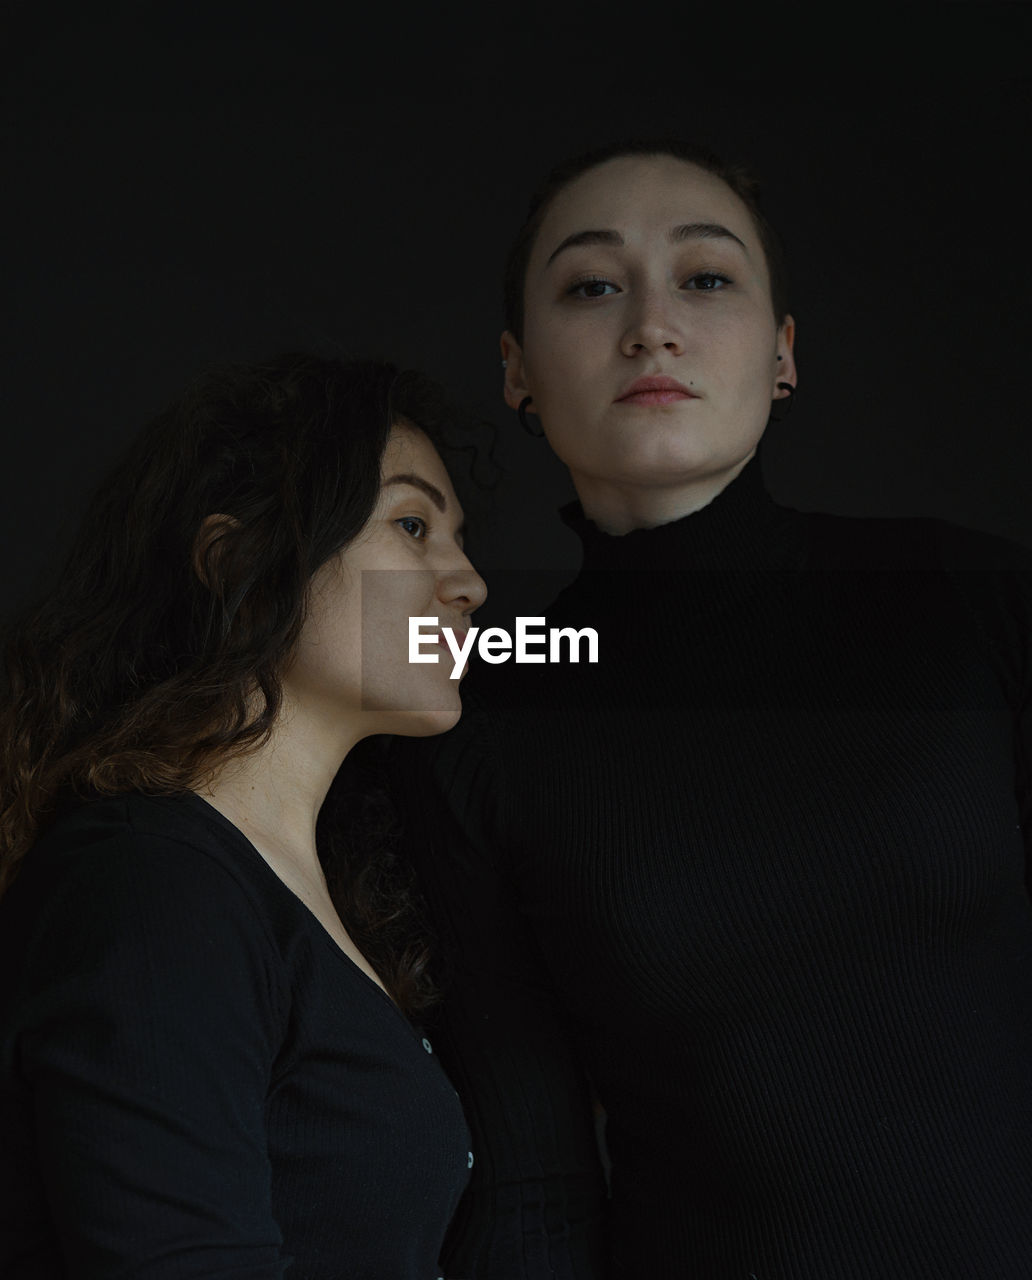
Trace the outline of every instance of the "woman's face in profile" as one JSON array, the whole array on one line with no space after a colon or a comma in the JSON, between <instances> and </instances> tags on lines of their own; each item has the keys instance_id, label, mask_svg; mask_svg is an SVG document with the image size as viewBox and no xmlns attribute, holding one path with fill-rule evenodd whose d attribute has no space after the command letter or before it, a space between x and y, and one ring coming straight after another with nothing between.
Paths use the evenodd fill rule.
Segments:
<instances>
[{"instance_id":1,"label":"woman's face in profile","mask_svg":"<svg viewBox=\"0 0 1032 1280\"><path fill-rule=\"evenodd\" d=\"M375 510L357 538L318 570L312 581L309 608L297 654L282 683L289 699L315 709L329 724L359 715L366 733L431 734L450 728L460 716L459 680L449 679L454 663L449 650L425 645L422 652L440 653L438 663L409 663L409 617L433 617L460 634L469 628L469 616L486 598L486 587L461 548L462 512L442 460L424 432L406 425L393 427L381 464L381 490Z\"/></svg>"},{"instance_id":2,"label":"woman's face in profile","mask_svg":"<svg viewBox=\"0 0 1032 1280\"><path fill-rule=\"evenodd\" d=\"M502 340L507 361L506 398L513 408L529 394L555 453L567 464L580 494L605 485L675 485L728 469L750 457L767 423L777 380L791 371L792 321L779 330L773 313L765 255L748 209L721 180L692 164L668 156L616 158L586 172L559 193L546 214L530 256L525 286L525 323L522 347L508 334ZM643 384L641 379L668 379L671 386Z\"/></svg>"}]
</instances>

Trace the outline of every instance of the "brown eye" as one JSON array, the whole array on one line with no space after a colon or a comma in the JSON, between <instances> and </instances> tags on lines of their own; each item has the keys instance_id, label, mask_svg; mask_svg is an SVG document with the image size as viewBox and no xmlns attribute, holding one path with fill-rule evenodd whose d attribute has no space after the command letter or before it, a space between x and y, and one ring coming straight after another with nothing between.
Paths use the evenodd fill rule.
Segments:
<instances>
[{"instance_id":1,"label":"brown eye","mask_svg":"<svg viewBox=\"0 0 1032 1280\"><path fill-rule=\"evenodd\" d=\"M692 290L704 292L713 292L718 291L732 282L729 278L719 273L709 272L700 272L688 279L685 283L684 287Z\"/></svg>"},{"instance_id":2,"label":"brown eye","mask_svg":"<svg viewBox=\"0 0 1032 1280\"><path fill-rule=\"evenodd\" d=\"M584 298L596 298L606 296L609 291L616 292L618 288L613 283L602 278L593 278L583 280L571 286L567 291L569 296Z\"/></svg>"},{"instance_id":3,"label":"brown eye","mask_svg":"<svg viewBox=\"0 0 1032 1280\"><path fill-rule=\"evenodd\" d=\"M420 517L412 516L406 516L396 520L395 523L404 529L405 532L415 540L420 540L425 539L427 532L427 525L425 520Z\"/></svg>"}]
</instances>

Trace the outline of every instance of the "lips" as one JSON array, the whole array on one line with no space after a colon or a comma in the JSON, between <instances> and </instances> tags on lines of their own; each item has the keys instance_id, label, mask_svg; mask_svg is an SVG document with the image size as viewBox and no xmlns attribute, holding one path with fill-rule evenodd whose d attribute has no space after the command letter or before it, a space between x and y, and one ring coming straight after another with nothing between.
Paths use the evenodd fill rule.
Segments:
<instances>
[{"instance_id":1,"label":"lips","mask_svg":"<svg viewBox=\"0 0 1032 1280\"><path fill-rule=\"evenodd\" d=\"M665 376L650 376L637 379L616 398L616 403L640 405L662 405L697 398L697 394L682 383L673 378Z\"/></svg>"}]
</instances>

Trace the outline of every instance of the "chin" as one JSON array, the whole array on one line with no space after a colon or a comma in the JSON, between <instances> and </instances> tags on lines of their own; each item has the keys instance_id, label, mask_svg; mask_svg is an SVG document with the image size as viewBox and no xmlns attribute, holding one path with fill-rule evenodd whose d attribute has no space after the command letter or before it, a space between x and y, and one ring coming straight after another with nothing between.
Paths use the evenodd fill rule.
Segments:
<instances>
[{"instance_id":1,"label":"chin","mask_svg":"<svg viewBox=\"0 0 1032 1280\"><path fill-rule=\"evenodd\" d=\"M711 475L718 475L743 464L755 451L757 442L751 440L737 448L709 447L704 443L687 447L682 444L663 451L655 451L648 457L636 459L626 467L627 478L647 486L665 487L678 483L687 483Z\"/></svg>"},{"instance_id":2,"label":"chin","mask_svg":"<svg viewBox=\"0 0 1032 1280\"><path fill-rule=\"evenodd\" d=\"M392 708L383 712L384 727L380 732L404 736L420 737L431 736L445 732L455 726L461 717L462 707L457 694L425 706L411 706L407 708Z\"/></svg>"}]
</instances>

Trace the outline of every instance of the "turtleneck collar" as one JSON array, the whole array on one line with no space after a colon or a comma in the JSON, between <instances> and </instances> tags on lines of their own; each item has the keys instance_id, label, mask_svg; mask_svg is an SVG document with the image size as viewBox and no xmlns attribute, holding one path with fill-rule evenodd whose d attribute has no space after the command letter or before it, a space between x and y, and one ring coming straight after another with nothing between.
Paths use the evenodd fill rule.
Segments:
<instances>
[{"instance_id":1,"label":"turtleneck collar","mask_svg":"<svg viewBox=\"0 0 1032 1280\"><path fill-rule=\"evenodd\" d=\"M736 477L706 507L671 522L618 535L607 534L585 516L579 501L561 508L560 517L581 538L584 554L582 571L613 570L698 569L786 567L798 561L802 535L800 514L775 504L765 490L759 450Z\"/></svg>"}]
</instances>

